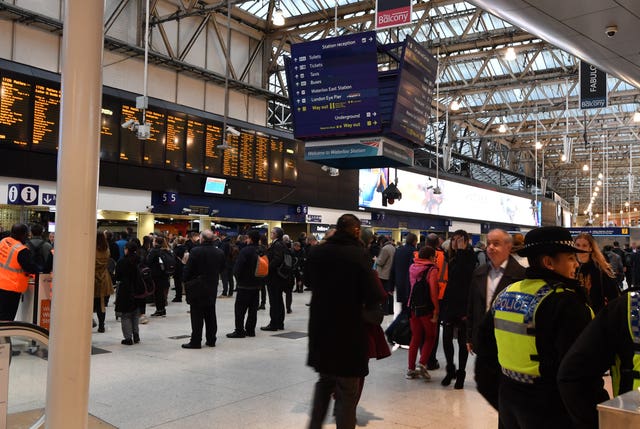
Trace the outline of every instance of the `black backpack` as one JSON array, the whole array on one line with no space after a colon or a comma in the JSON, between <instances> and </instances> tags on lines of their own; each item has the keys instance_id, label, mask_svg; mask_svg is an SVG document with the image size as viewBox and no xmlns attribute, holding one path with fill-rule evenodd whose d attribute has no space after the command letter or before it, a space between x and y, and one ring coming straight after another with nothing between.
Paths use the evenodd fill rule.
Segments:
<instances>
[{"instance_id":1,"label":"black backpack","mask_svg":"<svg viewBox=\"0 0 640 429\"><path fill-rule=\"evenodd\" d=\"M160 254L160 259L159 263L161 271L168 276L174 275L176 268L177 263L175 257L171 251L163 249Z\"/></svg>"},{"instance_id":2,"label":"black backpack","mask_svg":"<svg viewBox=\"0 0 640 429\"><path fill-rule=\"evenodd\" d=\"M430 287L427 280L429 273L435 266L430 265L412 287L410 297L410 307L414 312L416 316L422 316L427 315L433 312L435 308L431 299L430 292Z\"/></svg>"},{"instance_id":3,"label":"black backpack","mask_svg":"<svg viewBox=\"0 0 640 429\"><path fill-rule=\"evenodd\" d=\"M299 258L294 257L290 249L286 248L285 247L283 256L283 260L279 267L277 268L277 272L280 277L284 279L289 279L293 276L295 268L297 265L297 259Z\"/></svg>"},{"instance_id":4,"label":"black backpack","mask_svg":"<svg viewBox=\"0 0 640 429\"><path fill-rule=\"evenodd\" d=\"M133 297L137 299L143 299L149 296L154 295L155 289L155 282L153 281L151 269L144 263L141 263L137 265L136 277L133 286Z\"/></svg>"},{"instance_id":5,"label":"black backpack","mask_svg":"<svg viewBox=\"0 0 640 429\"><path fill-rule=\"evenodd\" d=\"M45 258L43 252L43 246L45 242L43 239L37 246L34 246L31 241L27 241L27 245L31 252L31 262L37 266L41 273L45 268Z\"/></svg>"}]
</instances>

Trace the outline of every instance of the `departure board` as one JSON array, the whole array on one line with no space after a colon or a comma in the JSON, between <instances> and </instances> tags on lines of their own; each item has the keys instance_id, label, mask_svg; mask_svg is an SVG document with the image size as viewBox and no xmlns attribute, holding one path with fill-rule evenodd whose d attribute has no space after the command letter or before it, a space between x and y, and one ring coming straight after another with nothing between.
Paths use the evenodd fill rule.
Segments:
<instances>
[{"instance_id":1,"label":"departure board","mask_svg":"<svg viewBox=\"0 0 640 429\"><path fill-rule=\"evenodd\" d=\"M117 161L119 157L118 148L119 135L121 127L120 126L117 115L118 111L117 102L107 97L103 97L103 100L101 112L101 122L100 139L101 143L100 148L100 160ZM125 132L131 132L126 130L125 130Z\"/></svg>"},{"instance_id":2,"label":"departure board","mask_svg":"<svg viewBox=\"0 0 640 429\"><path fill-rule=\"evenodd\" d=\"M184 158L185 154L185 135L187 124L186 116L180 116L176 113L167 115L166 136L166 155L165 164L170 167L179 170L183 170L185 167L185 162Z\"/></svg>"},{"instance_id":3,"label":"departure board","mask_svg":"<svg viewBox=\"0 0 640 429\"><path fill-rule=\"evenodd\" d=\"M271 136L270 139L270 181L273 183L282 183L283 179L283 156L284 148L283 141L277 137Z\"/></svg>"},{"instance_id":4,"label":"departure board","mask_svg":"<svg viewBox=\"0 0 640 429\"><path fill-rule=\"evenodd\" d=\"M221 144L222 144L222 125L206 124L205 145L205 172L208 174L222 174L222 151L215 148Z\"/></svg>"},{"instance_id":5,"label":"departure board","mask_svg":"<svg viewBox=\"0 0 640 429\"><path fill-rule=\"evenodd\" d=\"M240 178L253 180L255 175L255 170L254 166L256 162L254 155L254 147L255 133L250 130L242 130L239 139L239 170Z\"/></svg>"},{"instance_id":6,"label":"departure board","mask_svg":"<svg viewBox=\"0 0 640 429\"><path fill-rule=\"evenodd\" d=\"M229 150L216 149L223 143L223 121L218 118L213 119L204 111L201 116L193 116L172 103L163 102L145 111L145 118L150 127L149 139L139 139L138 125L143 121L141 110L134 107L133 97L123 98L120 92L111 93L107 90L102 99L100 130L100 160L196 173L204 173L213 176L276 184L295 181L297 176L296 160L297 148L295 141L274 136L266 129L255 130L250 124L242 125L235 121L231 125L240 132L239 136L229 133L226 137ZM61 93L59 82L17 72L0 70L0 143L14 148L55 153L58 148L60 133ZM130 126L121 128L128 121Z\"/></svg>"},{"instance_id":7,"label":"departure board","mask_svg":"<svg viewBox=\"0 0 640 429\"><path fill-rule=\"evenodd\" d=\"M235 177L239 177L239 147L240 145L239 136L236 136L230 133L227 133L226 138L227 145L229 146L229 149L224 150L223 157L222 169L222 173L226 176Z\"/></svg>"},{"instance_id":8,"label":"departure board","mask_svg":"<svg viewBox=\"0 0 640 429\"><path fill-rule=\"evenodd\" d=\"M205 135L205 124L198 117L198 120L190 118L187 122L186 156L186 170L199 173L204 171L203 155Z\"/></svg>"},{"instance_id":9,"label":"departure board","mask_svg":"<svg viewBox=\"0 0 640 429\"><path fill-rule=\"evenodd\" d=\"M269 148L270 141L269 136L261 133L256 133L255 138L255 179L261 182L269 182Z\"/></svg>"},{"instance_id":10,"label":"departure board","mask_svg":"<svg viewBox=\"0 0 640 429\"><path fill-rule=\"evenodd\" d=\"M27 148L30 141L29 131L30 127L30 111L29 106L32 88L31 84L24 81L3 76L0 91L0 142Z\"/></svg>"},{"instance_id":11,"label":"departure board","mask_svg":"<svg viewBox=\"0 0 640 429\"><path fill-rule=\"evenodd\" d=\"M147 110L145 121L150 124L150 137L144 141L144 152L143 163L147 165L156 166L163 166L165 143L166 136L164 131L165 123L165 116L163 113Z\"/></svg>"},{"instance_id":12,"label":"departure board","mask_svg":"<svg viewBox=\"0 0 640 429\"><path fill-rule=\"evenodd\" d=\"M33 140L32 141L33 149L55 152L58 146L60 107L60 90L47 86L36 84L34 91Z\"/></svg>"}]
</instances>

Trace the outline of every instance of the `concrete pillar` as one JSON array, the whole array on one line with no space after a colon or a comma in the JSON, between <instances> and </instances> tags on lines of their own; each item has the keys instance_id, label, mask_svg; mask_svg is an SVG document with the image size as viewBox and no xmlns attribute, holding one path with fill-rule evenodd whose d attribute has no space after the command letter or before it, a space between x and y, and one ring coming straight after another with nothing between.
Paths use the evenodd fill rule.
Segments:
<instances>
[{"instance_id":1,"label":"concrete pillar","mask_svg":"<svg viewBox=\"0 0 640 429\"><path fill-rule=\"evenodd\" d=\"M138 213L138 217L137 236L141 243L143 242L143 237L150 234L154 232L155 224L155 214L151 213L142 212Z\"/></svg>"},{"instance_id":2,"label":"concrete pillar","mask_svg":"<svg viewBox=\"0 0 640 429\"><path fill-rule=\"evenodd\" d=\"M401 230L397 228L393 228L392 231L391 235L393 239L397 244L401 244Z\"/></svg>"},{"instance_id":3,"label":"concrete pillar","mask_svg":"<svg viewBox=\"0 0 640 429\"><path fill-rule=\"evenodd\" d=\"M212 225L212 220L210 217L206 216L200 216L199 221L199 231L202 231L207 229L211 229Z\"/></svg>"},{"instance_id":4,"label":"concrete pillar","mask_svg":"<svg viewBox=\"0 0 640 429\"><path fill-rule=\"evenodd\" d=\"M101 116L104 1L65 0L65 17L62 47L61 104L60 133L58 155L56 249L55 266L56 282L52 305L46 396L46 429L84 429L88 427L88 407L90 372L91 326L96 240L96 222Z\"/></svg>"}]
</instances>

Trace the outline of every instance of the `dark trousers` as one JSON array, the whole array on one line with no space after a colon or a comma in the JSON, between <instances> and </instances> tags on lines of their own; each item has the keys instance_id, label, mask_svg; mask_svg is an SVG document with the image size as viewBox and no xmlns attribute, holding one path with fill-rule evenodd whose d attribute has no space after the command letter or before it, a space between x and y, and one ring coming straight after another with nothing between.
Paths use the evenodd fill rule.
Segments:
<instances>
[{"instance_id":1,"label":"dark trousers","mask_svg":"<svg viewBox=\"0 0 640 429\"><path fill-rule=\"evenodd\" d=\"M232 267L228 268L224 268L221 273L222 283L223 288L222 295L226 295L231 296L233 295L234 287L234 282L233 271Z\"/></svg>"},{"instance_id":2,"label":"dark trousers","mask_svg":"<svg viewBox=\"0 0 640 429\"><path fill-rule=\"evenodd\" d=\"M383 309L385 314L389 315L394 314L394 305L393 286L389 280L381 279L382 284L384 289L388 294L386 302L383 305Z\"/></svg>"},{"instance_id":3,"label":"dark trousers","mask_svg":"<svg viewBox=\"0 0 640 429\"><path fill-rule=\"evenodd\" d=\"M268 284L267 287L269 302L270 321L269 325L278 328L284 328L285 310L285 306L283 296L283 290L280 284L274 283L276 284Z\"/></svg>"},{"instance_id":4,"label":"dark trousers","mask_svg":"<svg viewBox=\"0 0 640 429\"><path fill-rule=\"evenodd\" d=\"M0 289L0 321L11 321L15 320L20 300L22 294L18 292L9 291Z\"/></svg>"},{"instance_id":5,"label":"dark trousers","mask_svg":"<svg viewBox=\"0 0 640 429\"><path fill-rule=\"evenodd\" d=\"M170 285L169 284L169 277L158 277L157 278L153 278L155 285L154 300L156 308L156 311L165 311L167 303L167 296Z\"/></svg>"},{"instance_id":6,"label":"dark trousers","mask_svg":"<svg viewBox=\"0 0 640 429\"><path fill-rule=\"evenodd\" d=\"M174 282L175 292L176 290L175 298L178 300L182 300L183 290L182 273L182 269L178 270L177 269L173 276Z\"/></svg>"},{"instance_id":7,"label":"dark trousers","mask_svg":"<svg viewBox=\"0 0 640 429\"><path fill-rule=\"evenodd\" d=\"M573 427L572 422L564 406L557 389L547 386L527 385L510 380L503 376L499 389L499 420L502 428L509 429L561 429Z\"/></svg>"},{"instance_id":8,"label":"dark trousers","mask_svg":"<svg viewBox=\"0 0 640 429\"><path fill-rule=\"evenodd\" d=\"M259 303L259 289L246 289L238 288L237 291L234 310L235 316L235 328L236 332L240 332L255 333L255 330L257 322L257 314ZM248 313L247 318L245 324L245 313Z\"/></svg>"},{"instance_id":9,"label":"dark trousers","mask_svg":"<svg viewBox=\"0 0 640 429\"><path fill-rule=\"evenodd\" d=\"M335 392L335 407L336 429L354 429L356 425L356 409L358 400L360 395L361 377L340 377L321 373L315 386L311 419L309 425L309 429L321 429L325 418L331 397Z\"/></svg>"},{"instance_id":10,"label":"dark trousers","mask_svg":"<svg viewBox=\"0 0 640 429\"><path fill-rule=\"evenodd\" d=\"M438 324L437 328L436 326L435 338L434 342L430 356L428 360L428 366L434 368L437 362L438 364L437 355L437 351L439 343L440 333L440 325Z\"/></svg>"},{"instance_id":11,"label":"dark trousers","mask_svg":"<svg viewBox=\"0 0 640 429\"><path fill-rule=\"evenodd\" d=\"M260 305L264 307L266 303L267 296L266 285L263 284L260 289Z\"/></svg>"},{"instance_id":12,"label":"dark trousers","mask_svg":"<svg viewBox=\"0 0 640 429\"><path fill-rule=\"evenodd\" d=\"M203 324L206 325L206 344L215 344L217 331L217 322L215 304L209 305L190 305L190 315L192 331L190 343L194 345L201 345L202 338Z\"/></svg>"},{"instance_id":13,"label":"dark trousers","mask_svg":"<svg viewBox=\"0 0 640 429\"><path fill-rule=\"evenodd\" d=\"M94 296L93 309L96 314L98 319L99 327L104 327L106 314L106 308L105 308L105 312L102 311L100 303L101 299L99 298L100 297L96 298ZM104 303L105 307L107 306L110 298L110 296L105 296L104 299Z\"/></svg>"},{"instance_id":14,"label":"dark trousers","mask_svg":"<svg viewBox=\"0 0 640 429\"><path fill-rule=\"evenodd\" d=\"M464 371L466 367L466 363L468 358L468 352L466 346L467 341L466 336L466 322L462 320L459 320L454 322L448 322L443 324L443 348L447 363L447 367L453 368L454 362L454 349L453 345L454 335L454 330L457 330L458 354L458 369Z\"/></svg>"},{"instance_id":15,"label":"dark trousers","mask_svg":"<svg viewBox=\"0 0 640 429\"><path fill-rule=\"evenodd\" d=\"M287 311L291 312L292 298L293 288L289 286L288 286L284 288L285 298L285 304Z\"/></svg>"}]
</instances>

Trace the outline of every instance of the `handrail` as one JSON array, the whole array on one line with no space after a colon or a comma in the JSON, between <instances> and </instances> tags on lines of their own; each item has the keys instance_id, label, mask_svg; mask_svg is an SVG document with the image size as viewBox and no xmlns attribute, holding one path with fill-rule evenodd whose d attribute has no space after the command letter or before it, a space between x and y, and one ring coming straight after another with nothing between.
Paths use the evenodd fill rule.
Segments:
<instances>
[{"instance_id":1,"label":"handrail","mask_svg":"<svg viewBox=\"0 0 640 429\"><path fill-rule=\"evenodd\" d=\"M15 336L25 337L39 342L48 347L49 343L49 331L46 329L30 323L14 321L0 321L0 338L3 338ZM45 417L44 413L29 429L38 429L44 427ZM6 421L0 421L1 427L6 427Z\"/></svg>"}]
</instances>

